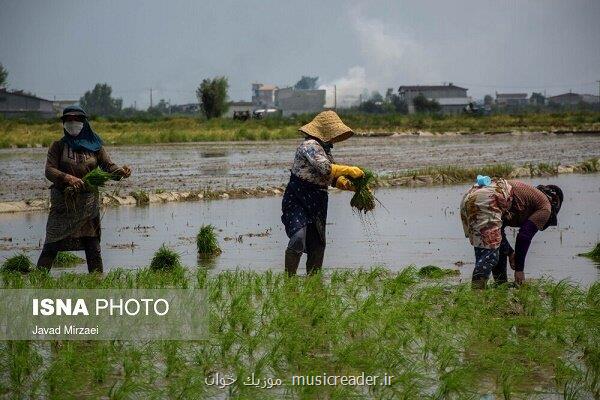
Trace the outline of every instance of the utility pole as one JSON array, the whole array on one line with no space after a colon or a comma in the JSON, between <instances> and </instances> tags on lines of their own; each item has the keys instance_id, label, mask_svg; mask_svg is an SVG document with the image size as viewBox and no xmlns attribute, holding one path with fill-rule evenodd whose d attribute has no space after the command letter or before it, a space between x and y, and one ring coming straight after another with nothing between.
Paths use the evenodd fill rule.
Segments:
<instances>
[{"instance_id":1,"label":"utility pole","mask_svg":"<svg viewBox=\"0 0 600 400\"><path fill-rule=\"evenodd\" d=\"M148 89L150 90L150 108L154 107L153 106L153 102L152 93L153 89L152 88Z\"/></svg>"},{"instance_id":2,"label":"utility pole","mask_svg":"<svg viewBox=\"0 0 600 400\"><path fill-rule=\"evenodd\" d=\"M337 85L334 85L334 109L337 113Z\"/></svg>"},{"instance_id":3,"label":"utility pole","mask_svg":"<svg viewBox=\"0 0 600 400\"><path fill-rule=\"evenodd\" d=\"M597 80L598 86L598 102L600 105L600 80Z\"/></svg>"}]
</instances>

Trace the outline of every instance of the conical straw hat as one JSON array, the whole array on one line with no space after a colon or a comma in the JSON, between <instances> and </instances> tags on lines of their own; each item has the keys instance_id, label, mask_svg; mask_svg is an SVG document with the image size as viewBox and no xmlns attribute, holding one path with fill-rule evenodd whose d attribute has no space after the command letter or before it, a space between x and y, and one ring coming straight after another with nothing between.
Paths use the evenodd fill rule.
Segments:
<instances>
[{"instance_id":1,"label":"conical straw hat","mask_svg":"<svg viewBox=\"0 0 600 400\"><path fill-rule=\"evenodd\" d=\"M343 123L339 116L333 111L323 111L316 116L313 120L299 129L300 132L316 138L324 142L339 142L347 139L353 135L354 133L352 129Z\"/></svg>"}]
</instances>

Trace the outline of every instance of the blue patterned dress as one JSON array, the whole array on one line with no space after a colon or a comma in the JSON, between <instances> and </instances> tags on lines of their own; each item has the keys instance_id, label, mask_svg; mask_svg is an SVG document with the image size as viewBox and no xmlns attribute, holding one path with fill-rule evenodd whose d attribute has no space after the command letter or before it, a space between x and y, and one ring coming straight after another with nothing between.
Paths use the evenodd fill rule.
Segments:
<instances>
[{"instance_id":1,"label":"blue patterned dress","mask_svg":"<svg viewBox=\"0 0 600 400\"><path fill-rule=\"evenodd\" d=\"M297 149L291 172L291 176L282 200L282 220L288 237L290 238L301 229L313 223L319 234L321 242L325 244L325 228L327 216L328 200L327 187L332 184L331 169L333 158L330 153L330 146L324 146L315 139L306 139Z\"/></svg>"}]
</instances>

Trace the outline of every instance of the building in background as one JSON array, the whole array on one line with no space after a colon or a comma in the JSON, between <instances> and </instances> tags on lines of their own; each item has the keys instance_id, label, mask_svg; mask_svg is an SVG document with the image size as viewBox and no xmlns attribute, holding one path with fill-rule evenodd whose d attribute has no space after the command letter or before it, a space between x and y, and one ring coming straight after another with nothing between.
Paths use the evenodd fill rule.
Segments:
<instances>
[{"instance_id":1,"label":"building in background","mask_svg":"<svg viewBox=\"0 0 600 400\"><path fill-rule=\"evenodd\" d=\"M323 111L326 99L326 90L318 89L296 89L292 87L278 89L275 93L275 106L280 109L284 117L309 113L317 113Z\"/></svg>"},{"instance_id":2,"label":"building in background","mask_svg":"<svg viewBox=\"0 0 600 400\"><path fill-rule=\"evenodd\" d=\"M252 102L255 106L266 107L275 107L275 93L278 89L278 87L274 85L268 84L256 83L252 83Z\"/></svg>"},{"instance_id":3,"label":"building in background","mask_svg":"<svg viewBox=\"0 0 600 400\"><path fill-rule=\"evenodd\" d=\"M496 92L496 105L500 107L519 107L526 106L529 102L527 93L500 93Z\"/></svg>"},{"instance_id":4,"label":"building in background","mask_svg":"<svg viewBox=\"0 0 600 400\"><path fill-rule=\"evenodd\" d=\"M52 101L40 98L32 94L29 94L22 91L9 91L5 89L0 89L0 114L7 118L27 116L32 116L42 118L52 118L56 117Z\"/></svg>"},{"instance_id":5,"label":"building in background","mask_svg":"<svg viewBox=\"0 0 600 400\"><path fill-rule=\"evenodd\" d=\"M412 114L416 112L413 102L414 98L421 94L429 100L434 100L440 104L441 112L445 114L456 114L461 113L464 109L472 100L467 95L468 89L456 86L451 83L447 85L422 85L400 86L398 92L400 99L406 103L408 107L408 112Z\"/></svg>"},{"instance_id":6,"label":"building in background","mask_svg":"<svg viewBox=\"0 0 600 400\"><path fill-rule=\"evenodd\" d=\"M231 118L236 118L236 116L247 115L251 118L254 110L256 108L253 102L243 101L239 101L237 102L230 102L228 110L224 117Z\"/></svg>"},{"instance_id":7,"label":"building in background","mask_svg":"<svg viewBox=\"0 0 600 400\"><path fill-rule=\"evenodd\" d=\"M595 95L587 94L581 94L569 92L570 93L566 93L554 96L548 97L548 103L557 105L566 106L575 106L581 103L596 104L599 102L599 97Z\"/></svg>"}]
</instances>

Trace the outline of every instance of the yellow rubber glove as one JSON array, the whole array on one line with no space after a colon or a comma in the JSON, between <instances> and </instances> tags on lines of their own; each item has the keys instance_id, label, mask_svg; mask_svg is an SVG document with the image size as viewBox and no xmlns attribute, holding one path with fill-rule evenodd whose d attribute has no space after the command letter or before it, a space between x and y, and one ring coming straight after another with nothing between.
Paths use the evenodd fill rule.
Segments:
<instances>
[{"instance_id":1,"label":"yellow rubber glove","mask_svg":"<svg viewBox=\"0 0 600 400\"><path fill-rule=\"evenodd\" d=\"M353 185L350 180L343 176L341 176L337 178L335 186L339 189L344 190L351 191L355 191L355 187Z\"/></svg>"},{"instance_id":2,"label":"yellow rubber glove","mask_svg":"<svg viewBox=\"0 0 600 400\"><path fill-rule=\"evenodd\" d=\"M364 172L360 168L353 166L340 165L336 164L332 164L332 178L337 178L341 176L345 176L353 178L359 178L363 176Z\"/></svg>"}]
</instances>

